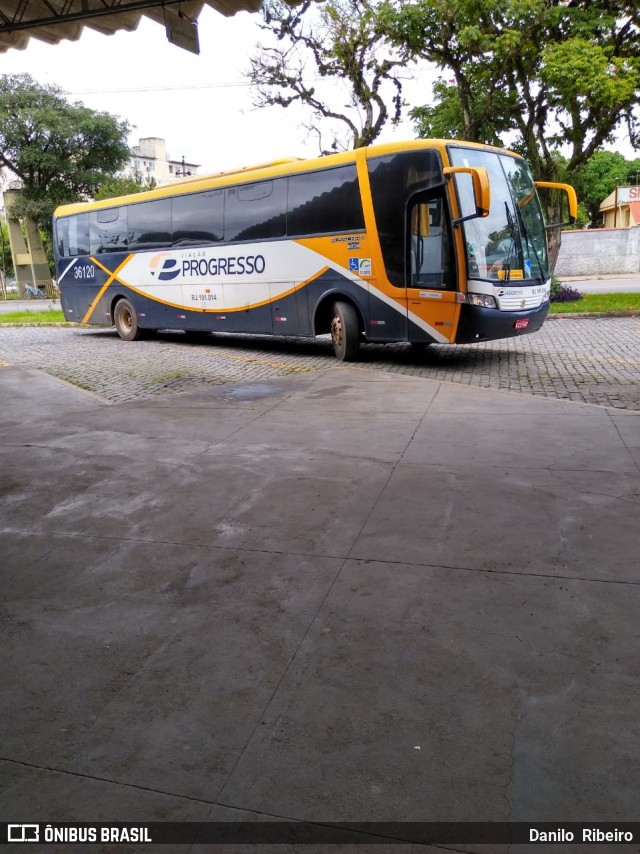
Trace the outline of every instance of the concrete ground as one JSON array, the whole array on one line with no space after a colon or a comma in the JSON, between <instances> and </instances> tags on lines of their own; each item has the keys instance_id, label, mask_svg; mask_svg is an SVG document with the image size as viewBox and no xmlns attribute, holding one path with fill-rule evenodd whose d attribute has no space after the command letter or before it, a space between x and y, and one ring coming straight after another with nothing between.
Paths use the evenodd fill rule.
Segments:
<instances>
[{"instance_id":1,"label":"concrete ground","mask_svg":"<svg viewBox=\"0 0 640 854\"><path fill-rule=\"evenodd\" d=\"M628 821L636 819L640 745L640 584L637 523L640 507L640 413L539 398L354 367L208 387L178 395L110 404L38 371L8 364L0 368L0 582L1 588L0 821L175 821L300 819L318 821ZM499 846L455 845L455 851L499 851Z\"/></svg>"}]
</instances>

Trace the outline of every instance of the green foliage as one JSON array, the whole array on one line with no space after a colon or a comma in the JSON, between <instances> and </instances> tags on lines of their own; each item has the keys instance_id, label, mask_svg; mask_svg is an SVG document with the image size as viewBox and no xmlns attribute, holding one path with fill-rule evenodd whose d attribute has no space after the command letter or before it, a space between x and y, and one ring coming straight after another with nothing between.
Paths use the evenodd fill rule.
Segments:
<instances>
[{"instance_id":1,"label":"green foliage","mask_svg":"<svg viewBox=\"0 0 640 854\"><path fill-rule=\"evenodd\" d=\"M379 12L381 27L407 60L424 59L435 63L452 81L452 86L435 86L432 103L413 112L418 132L504 145L526 156L538 180L558 181L579 171L596 151L613 140L615 132L625 122L632 142L640 143L640 9L636 0L481 0L384 0ZM549 223L562 222L560 193L552 191L541 194ZM560 245L560 231L556 229L549 231L550 264L553 269ZM566 161L558 157L560 149L569 149Z\"/></svg>"},{"instance_id":2,"label":"green foliage","mask_svg":"<svg viewBox=\"0 0 640 854\"><path fill-rule=\"evenodd\" d=\"M605 294L583 294L580 299L561 302L552 302L549 313L553 315L560 314L585 313L609 314L615 315L620 313L638 315L640 311L640 293L609 293Z\"/></svg>"},{"instance_id":3,"label":"green foliage","mask_svg":"<svg viewBox=\"0 0 640 854\"><path fill-rule=\"evenodd\" d=\"M12 171L20 180L24 194L17 212L30 215L46 229L50 229L50 217L55 207L62 203L90 197L101 183L125 164L129 156L126 140L129 129L128 124L106 113L95 112L78 103L69 103L57 86L41 86L27 74L0 76L0 165Z\"/></svg>"},{"instance_id":4,"label":"green foliage","mask_svg":"<svg viewBox=\"0 0 640 854\"><path fill-rule=\"evenodd\" d=\"M599 210L600 203L615 190L616 183L620 186L634 185L640 178L640 158L633 161L626 160L620 153L608 151L598 151L593 154L572 180L577 192L585 205L589 221L595 226L601 222L602 216Z\"/></svg>"},{"instance_id":5,"label":"green foliage","mask_svg":"<svg viewBox=\"0 0 640 854\"><path fill-rule=\"evenodd\" d=\"M15 276L12 260L9 241L8 228L5 222L0 222L0 251L2 254L0 257L0 270L6 275L6 279Z\"/></svg>"},{"instance_id":6,"label":"green foliage","mask_svg":"<svg viewBox=\"0 0 640 854\"><path fill-rule=\"evenodd\" d=\"M320 4L306 0L295 9L282 0L264 0L262 9L264 20L262 27L268 34L251 59L247 76L255 88L255 104L259 107L276 105L286 107L296 102L307 108L312 118L306 129L317 135L320 149L324 153L351 147L356 148L373 143L387 122L399 122L403 104L401 80L398 71L403 62L379 26L375 0L328 0ZM329 135L329 144L323 141Z\"/></svg>"},{"instance_id":7,"label":"green foliage","mask_svg":"<svg viewBox=\"0 0 640 854\"><path fill-rule=\"evenodd\" d=\"M550 296L550 300L553 301L559 292L562 287L562 282L554 275L552 275L551 279Z\"/></svg>"},{"instance_id":8,"label":"green foliage","mask_svg":"<svg viewBox=\"0 0 640 854\"><path fill-rule=\"evenodd\" d=\"M55 263L54 259L52 235L48 229L40 229L40 234L47 259L50 274L53 278L55 274Z\"/></svg>"},{"instance_id":9,"label":"green foliage","mask_svg":"<svg viewBox=\"0 0 640 854\"><path fill-rule=\"evenodd\" d=\"M583 295L581 292L576 289L564 284L554 275L551 277L550 301L551 303L574 302L582 299Z\"/></svg>"},{"instance_id":10,"label":"green foliage","mask_svg":"<svg viewBox=\"0 0 640 854\"><path fill-rule=\"evenodd\" d=\"M451 138L462 139L467 138L467 129L457 87L440 79L433 85L434 104L415 107L410 110L409 115L414 120L417 133L420 138ZM469 116L473 122L476 129L474 133L486 143L500 146L502 142L491 121L491 110L487 102L487 93L482 90L474 93L471 99Z\"/></svg>"},{"instance_id":11,"label":"green foliage","mask_svg":"<svg viewBox=\"0 0 640 854\"><path fill-rule=\"evenodd\" d=\"M155 188L156 182L154 178L143 179L138 177L128 177L114 176L108 178L101 184L93 195L94 200L101 200L133 194L150 190Z\"/></svg>"},{"instance_id":12,"label":"green foliage","mask_svg":"<svg viewBox=\"0 0 640 854\"><path fill-rule=\"evenodd\" d=\"M574 174L603 144L610 142L616 129L626 122L632 141L640 142L640 37L640 13L636 0L571 0L454 0L387 0L379 10L381 25L408 61L420 58L435 62L453 83L434 87L432 104L413 111L419 133L438 131L438 135L463 137L468 140L503 144L522 152L531 163L538 179L559 180L557 152L561 145L569 145L567 171Z\"/></svg>"},{"instance_id":13,"label":"green foliage","mask_svg":"<svg viewBox=\"0 0 640 854\"><path fill-rule=\"evenodd\" d=\"M578 207L577 216L575 222L565 227L569 230L577 230L587 228L591 223L588 208L584 202L579 202Z\"/></svg>"}]
</instances>

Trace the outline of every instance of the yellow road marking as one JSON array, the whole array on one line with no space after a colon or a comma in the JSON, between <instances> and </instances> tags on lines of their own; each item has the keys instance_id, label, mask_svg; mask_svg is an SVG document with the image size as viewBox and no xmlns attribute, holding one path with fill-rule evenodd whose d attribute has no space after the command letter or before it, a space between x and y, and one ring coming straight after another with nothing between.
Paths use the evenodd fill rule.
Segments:
<instances>
[{"instance_id":1,"label":"yellow road marking","mask_svg":"<svg viewBox=\"0 0 640 854\"><path fill-rule=\"evenodd\" d=\"M0 359L0 367L4 367L11 366L11 363L3 359Z\"/></svg>"}]
</instances>

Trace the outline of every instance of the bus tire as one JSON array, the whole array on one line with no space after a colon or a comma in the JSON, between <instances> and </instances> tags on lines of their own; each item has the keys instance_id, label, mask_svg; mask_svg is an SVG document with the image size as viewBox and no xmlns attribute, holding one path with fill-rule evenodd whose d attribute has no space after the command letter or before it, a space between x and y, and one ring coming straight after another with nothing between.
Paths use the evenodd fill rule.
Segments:
<instances>
[{"instance_id":1,"label":"bus tire","mask_svg":"<svg viewBox=\"0 0 640 854\"><path fill-rule=\"evenodd\" d=\"M114 322L116 330L121 339L128 341L140 340L144 337L146 330L142 330L139 326L136 312L132 304L126 299L120 299L116 305L114 312Z\"/></svg>"},{"instance_id":2,"label":"bus tire","mask_svg":"<svg viewBox=\"0 0 640 854\"><path fill-rule=\"evenodd\" d=\"M360 329L358 317L356 310L352 304L345 302L335 302L332 308L330 331L335 354L340 361L350 361L354 359L360 346Z\"/></svg>"}]
</instances>

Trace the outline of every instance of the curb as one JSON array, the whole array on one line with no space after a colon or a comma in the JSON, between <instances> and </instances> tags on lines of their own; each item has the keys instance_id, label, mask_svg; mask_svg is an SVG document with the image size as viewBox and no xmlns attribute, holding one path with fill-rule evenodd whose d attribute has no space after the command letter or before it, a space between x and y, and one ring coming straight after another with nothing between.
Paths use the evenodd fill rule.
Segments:
<instances>
[{"instance_id":1,"label":"curb","mask_svg":"<svg viewBox=\"0 0 640 854\"><path fill-rule=\"evenodd\" d=\"M89 325L85 324L71 322L61 321L45 323L41 322L28 322L24 323L4 322L0 318L0 327L14 328L25 327L52 327L67 328L71 327L78 328L82 328Z\"/></svg>"},{"instance_id":2,"label":"curb","mask_svg":"<svg viewBox=\"0 0 640 854\"><path fill-rule=\"evenodd\" d=\"M619 310L621 311L601 312L568 312L564 313L548 314L545 322L553 320L582 319L617 318L618 317L636 317L640 316L640 312L636 310L627 310L629 311Z\"/></svg>"}]
</instances>

